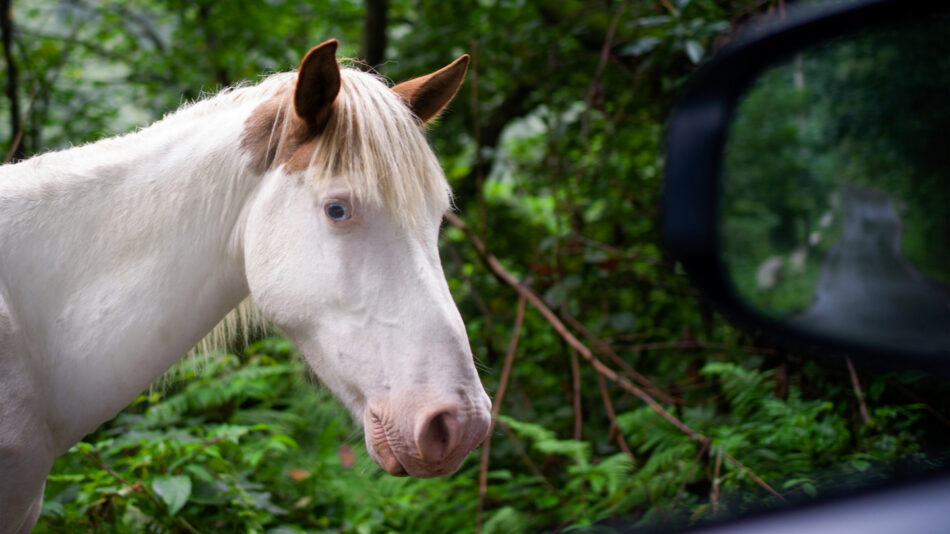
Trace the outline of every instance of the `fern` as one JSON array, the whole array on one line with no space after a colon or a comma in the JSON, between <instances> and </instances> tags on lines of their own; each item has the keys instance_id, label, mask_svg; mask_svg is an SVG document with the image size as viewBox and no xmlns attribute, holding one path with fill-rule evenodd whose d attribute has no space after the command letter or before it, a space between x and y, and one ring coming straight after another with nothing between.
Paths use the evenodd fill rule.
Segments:
<instances>
[{"instance_id":1,"label":"fern","mask_svg":"<svg viewBox=\"0 0 950 534\"><path fill-rule=\"evenodd\" d=\"M510 427L513 431L530 439L535 449L546 454L560 455L573 459L577 465L587 467L590 457L590 443L582 441L557 439L553 432L537 424L518 421L511 417L499 414L498 420Z\"/></svg>"}]
</instances>

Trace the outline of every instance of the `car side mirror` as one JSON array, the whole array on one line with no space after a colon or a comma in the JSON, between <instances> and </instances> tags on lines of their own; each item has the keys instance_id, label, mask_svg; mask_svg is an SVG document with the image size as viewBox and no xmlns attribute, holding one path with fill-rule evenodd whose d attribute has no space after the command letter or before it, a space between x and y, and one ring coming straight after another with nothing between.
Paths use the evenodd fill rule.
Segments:
<instances>
[{"instance_id":1,"label":"car side mirror","mask_svg":"<svg viewBox=\"0 0 950 534\"><path fill-rule=\"evenodd\" d=\"M950 11L944 2L908 2L899 0L838 4L830 8L809 6L756 22L698 72L674 112L669 125L664 199L662 218L667 245L695 283L734 322L781 345L801 351L850 355L856 360L876 360L890 366L950 372L950 43Z\"/></svg>"}]
</instances>

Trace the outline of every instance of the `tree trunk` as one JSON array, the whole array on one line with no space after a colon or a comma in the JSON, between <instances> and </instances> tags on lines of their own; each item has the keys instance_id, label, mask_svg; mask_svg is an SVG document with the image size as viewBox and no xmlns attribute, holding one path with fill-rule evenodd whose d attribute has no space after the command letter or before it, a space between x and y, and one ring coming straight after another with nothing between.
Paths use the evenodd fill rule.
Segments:
<instances>
[{"instance_id":1,"label":"tree trunk","mask_svg":"<svg viewBox=\"0 0 950 534\"><path fill-rule=\"evenodd\" d=\"M10 103L10 115L11 149L4 154L11 161L17 161L23 159L25 155L25 149L21 137L22 129L18 90L18 71L13 58L12 44L13 40L12 0L0 0L0 37L2 41L7 77L6 95Z\"/></svg>"},{"instance_id":2,"label":"tree trunk","mask_svg":"<svg viewBox=\"0 0 950 534\"><path fill-rule=\"evenodd\" d=\"M387 0L367 0L364 22L364 30L361 55L367 64L379 70L381 65L385 58L387 15Z\"/></svg>"},{"instance_id":3,"label":"tree trunk","mask_svg":"<svg viewBox=\"0 0 950 534\"><path fill-rule=\"evenodd\" d=\"M208 58L212 67L213 79L217 86L228 87L232 83L230 75L225 65L222 64L217 56L219 54L221 46L211 13L211 4L208 2L203 2L199 5L198 14L201 26L204 30L205 34L206 45L208 50Z\"/></svg>"}]
</instances>

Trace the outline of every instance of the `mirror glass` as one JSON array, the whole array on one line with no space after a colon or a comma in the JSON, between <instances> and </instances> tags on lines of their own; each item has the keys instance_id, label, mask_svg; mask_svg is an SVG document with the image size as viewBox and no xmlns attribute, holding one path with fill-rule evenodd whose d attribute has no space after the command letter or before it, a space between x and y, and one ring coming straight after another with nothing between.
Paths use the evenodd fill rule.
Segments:
<instances>
[{"instance_id":1,"label":"mirror glass","mask_svg":"<svg viewBox=\"0 0 950 534\"><path fill-rule=\"evenodd\" d=\"M753 308L797 326L852 343L917 350L950 351L950 37L950 18L934 16L924 20L847 36L804 50L762 71L738 103L726 143L723 164L720 226L724 260L738 294Z\"/></svg>"}]
</instances>

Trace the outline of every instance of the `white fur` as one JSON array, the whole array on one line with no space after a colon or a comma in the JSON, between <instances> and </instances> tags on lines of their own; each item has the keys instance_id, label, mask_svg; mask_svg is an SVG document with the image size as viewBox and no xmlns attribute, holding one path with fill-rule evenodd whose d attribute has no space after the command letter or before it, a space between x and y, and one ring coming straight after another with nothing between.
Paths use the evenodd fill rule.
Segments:
<instances>
[{"instance_id":1,"label":"white fur","mask_svg":"<svg viewBox=\"0 0 950 534\"><path fill-rule=\"evenodd\" d=\"M234 90L176 113L139 132L0 168L0 533L28 531L34 522L45 477L54 458L115 414L173 364L249 294L264 315L291 336L321 379L344 401L358 419L393 411L391 439L405 440L409 448L428 404L451 406L464 421L487 422L489 402L477 378L462 321L449 293L437 252L438 225L448 204L447 185L435 159L409 111L381 82L366 74L344 69L338 109L308 170L290 176L281 167L261 175L249 171L250 156L241 151L240 138L245 122L260 102L283 91L296 80L293 74L276 75L258 86ZM350 203L354 218L341 224L329 221L322 208L331 197ZM350 153L338 153L348 140L363 144Z\"/></svg>"}]
</instances>

